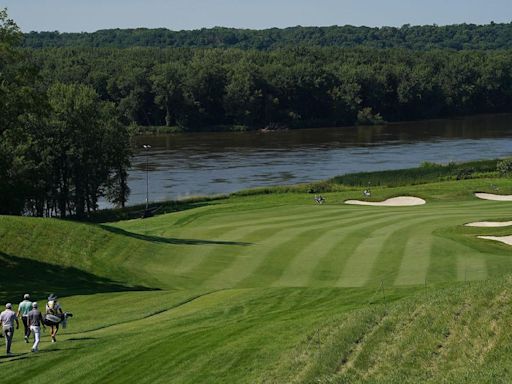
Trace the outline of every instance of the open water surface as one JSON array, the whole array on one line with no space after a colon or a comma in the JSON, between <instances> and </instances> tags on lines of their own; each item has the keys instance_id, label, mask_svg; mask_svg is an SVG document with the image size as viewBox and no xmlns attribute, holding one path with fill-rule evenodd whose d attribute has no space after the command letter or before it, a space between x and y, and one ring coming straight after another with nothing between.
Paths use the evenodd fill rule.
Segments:
<instances>
[{"instance_id":1,"label":"open water surface","mask_svg":"<svg viewBox=\"0 0 512 384\"><path fill-rule=\"evenodd\" d=\"M129 185L132 191L129 200L130 205L141 203L146 201L146 175L149 180L149 201L160 201L198 195L211 195L255 187L300 183L326 179L346 173L416 167L425 161L441 163L512 156L512 115L487 115L474 117L393 124L383 126L305 129L265 133L257 132L233 133L196 133L140 136L136 138L137 149L148 143L152 148L147 152L141 149L134 155L129 176Z\"/></svg>"}]
</instances>

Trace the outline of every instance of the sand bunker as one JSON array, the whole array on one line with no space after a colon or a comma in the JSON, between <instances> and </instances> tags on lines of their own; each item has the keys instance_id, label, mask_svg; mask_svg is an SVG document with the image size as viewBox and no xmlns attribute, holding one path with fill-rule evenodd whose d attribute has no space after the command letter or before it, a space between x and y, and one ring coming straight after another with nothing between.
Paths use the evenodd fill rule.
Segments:
<instances>
[{"instance_id":1,"label":"sand bunker","mask_svg":"<svg viewBox=\"0 0 512 384\"><path fill-rule=\"evenodd\" d=\"M512 201L512 195L500 195L485 193L475 193L475 196L478 198L486 200L499 201Z\"/></svg>"},{"instance_id":2,"label":"sand bunker","mask_svg":"<svg viewBox=\"0 0 512 384\"><path fill-rule=\"evenodd\" d=\"M474 227L501 227L512 226L512 221L500 222L495 222L486 221L482 222L474 222L465 224L465 226Z\"/></svg>"},{"instance_id":3,"label":"sand bunker","mask_svg":"<svg viewBox=\"0 0 512 384\"><path fill-rule=\"evenodd\" d=\"M498 241L504 243L508 245L512 245L512 235L508 235L510 236L500 236L502 237L494 236L478 236L478 238L491 240Z\"/></svg>"},{"instance_id":4,"label":"sand bunker","mask_svg":"<svg viewBox=\"0 0 512 384\"><path fill-rule=\"evenodd\" d=\"M391 198L381 202L374 202L355 200L349 200L345 201L345 204L357 205L378 206L389 206L393 207L400 206L411 206L422 205L426 203L426 201L418 197L404 196L397 197Z\"/></svg>"}]
</instances>

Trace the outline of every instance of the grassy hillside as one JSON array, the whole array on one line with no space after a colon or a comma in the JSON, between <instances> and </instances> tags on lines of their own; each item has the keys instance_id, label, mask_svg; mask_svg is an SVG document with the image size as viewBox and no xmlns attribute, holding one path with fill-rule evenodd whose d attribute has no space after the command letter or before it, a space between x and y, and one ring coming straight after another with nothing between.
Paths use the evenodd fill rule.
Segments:
<instances>
[{"instance_id":1,"label":"grassy hillside","mask_svg":"<svg viewBox=\"0 0 512 384\"><path fill-rule=\"evenodd\" d=\"M498 186L502 193L512 192L512 185L503 179L485 180L478 179L398 188L384 188L373 191L373 200L404 194L411 194L425 198L429 203L416 207L365 207L344 205L343 200L361 196L360 190L326 194L327 204L318 207L309 194L292 194L234 197L213 205L143 220L130 220L107 225L94 225L55 220L6 217L0 219L0 250L6 258L18 258L78 269L116 284L162 289L214 289L264 287L350 287L378 285L383 279L387 286L417 285L432 282L471 280L499 276L511 271L508 246L476 239L476 235L507 234L508 228L465 228L463 224L472 221L510 218L509 203L476 200L473 190L489 190L491 184Z\"/></svg>"},{"instance_id":2,"label":"grassy hillside","mask_svg":"<svg viewBox=\"0 0 512 384\"><path fill-rule=\"evenodd\" d=\"M509 235L511 228L468 228L463 223L485 220L511 220L512 206L510 202L494 202L475 199L473 191L512 193L512 183L505 179L476 179L372 190L374 201L403 194L426 198L428 204L415 207L368 207L344 205L343 200L361 197L360 188L326 194L327 204L315 206L311 194L297 193L230 197L174 214L100 225L45 219L0 217L0 296L13 301L29 290L40 300L54 290L63 297L64 308L76 314L55 345L44 338L40 354L33 356L18 334L12 358L0 358L0 366L13 373L8 379L32 382L91 383L157 382L194 383L206 382L231 383L460 382L506 382L512 377L507 327L511 319L508 273L512 273L510 246L480 239L476 235Z\"/></svg>"},{"instance_id":3,"label":"grassy hillside","mask_svg":"<svg viewBox=\"0 0 512 384\"><path fill-rule=\"evenodd\" d=\"M512 320L510 280L465 283L449 288L386 291L385 299L379 292L366 289L328 288L287 288L228 290L188 299L179 294L164 292L109 294L70 298L65 301L68 308L81 315L70 323L70 328L52 345L45 336L38 356L30 356L27 352L29 347L18 342L13 349L19 354L11 359L0 359L0 366L11 374L8 380L22 380L29 383L124 383L133 381L159 383L350 383L358 382L393 383L440 382L461 383L508 382L511 366L509 325ZM105 316L109 318L109 324L102 323Z\"/></svg>"}]
</instances>

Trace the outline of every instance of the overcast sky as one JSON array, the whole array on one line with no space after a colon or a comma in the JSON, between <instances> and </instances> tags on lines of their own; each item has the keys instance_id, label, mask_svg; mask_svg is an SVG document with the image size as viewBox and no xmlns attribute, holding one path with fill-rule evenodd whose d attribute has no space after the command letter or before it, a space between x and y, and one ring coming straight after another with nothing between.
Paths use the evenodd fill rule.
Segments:
<instances>
[{"instance_id":1,"label":"overcast sky","mask_svg":"<svg viewBox=\"0 0 512 384\"><path fill-rule=\"evenodd\" d=\"M99 29L145 27L149 28L164 27L172 30L193 29L217 26L259 29L272 27L345 25L390 26L434 24L474 23L505 22L512 22L512 0L254 0L57 0L0 0L0 8L7 7L9 14L25 32L32 31L54 31L69 32L94 31Z\"/></svg>"}]
</instances>

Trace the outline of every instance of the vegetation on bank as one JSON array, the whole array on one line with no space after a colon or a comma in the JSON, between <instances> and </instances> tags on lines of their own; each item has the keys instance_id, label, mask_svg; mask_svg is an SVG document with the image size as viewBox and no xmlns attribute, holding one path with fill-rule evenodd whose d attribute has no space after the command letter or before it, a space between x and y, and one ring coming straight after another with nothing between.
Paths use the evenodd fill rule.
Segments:
<instances>
[{"instance_id":1,"label":"vegetation on bank","mask_svg":"<svg viewBox=\"0 0 512 384\"><path fill-rule=\"evenodd\" d=\"M349 186L384 186L389 187L422 184L447 180L461 180L474 178L506 176L507 175L499 172L500 167L507 166L504 164L510 164L510 160L482 160L478 161L464 162L459 163L451 162L447 164L441 164L426 162L417 168L383 171L356 173L339 176L335 177L328 182L335 184L341 184Z\"/></svg>"},{"instance_id":2,"label":"vegetation on bank","mask_svg":"<svg viewBox=\"0 0 512 384\"><path fill-rule=\"evenodd\" d=\"M26 51L41 69L41 75L46 82L80 83L92 87L102 100L114 103L125 125L132 125L150 130L163 125L166 130L196 131L207 130L246 130L267 127L271 129L360 125L484 113L512 112L512 51L416 51L393 49L382 50L365 48L286 48L269 52L231 49L171 48L78 48L74 47Z\"/></svg>"},{"instance_id":3,"label":"vegetation on bank","mask_svg":"<svg viewBox=\"0 0 512 384\"><path fill-rule=\"evenodd\" d=\"M102 100L94 88L79 81L65 83L56 80L49 82L41 76L40 69L15 47L21 38L21 33L15 23L9 19L5 10L0 10L0 214L24 214L40 216L83 217L97 209L97 199L104 197L116 205L123 206L128 197L127 172L130 162L129 131L120 121L116 106L110 101Z\"/></svg>"},{"instance_id":4,"label":"vegetation on bank","mask_svg":"<svg viewBox=\"0 0 512 384\"><path fill-rule=\"evenodd\" d=\"M255 30L217 27L186 31L173 31L166 29L148 29L144 28L130 29L113 29L101 30L91 33L30 32L25 34L23 45L30 48L77 47L98 48L102 47L117 48L139 47L212 48L231 48L269 50L293 46L331 46L350 48L362 46L373 48L401 48L417 50L445 49L456 50L491 50L512 48L512 23L491 23L486 25L464 24L442 26L432 25L417 26L405 25L401 27L360 27L352 26L306 27L299 26L282 29L275 28L263 30Z\"/></svg>"}]
</instances>

